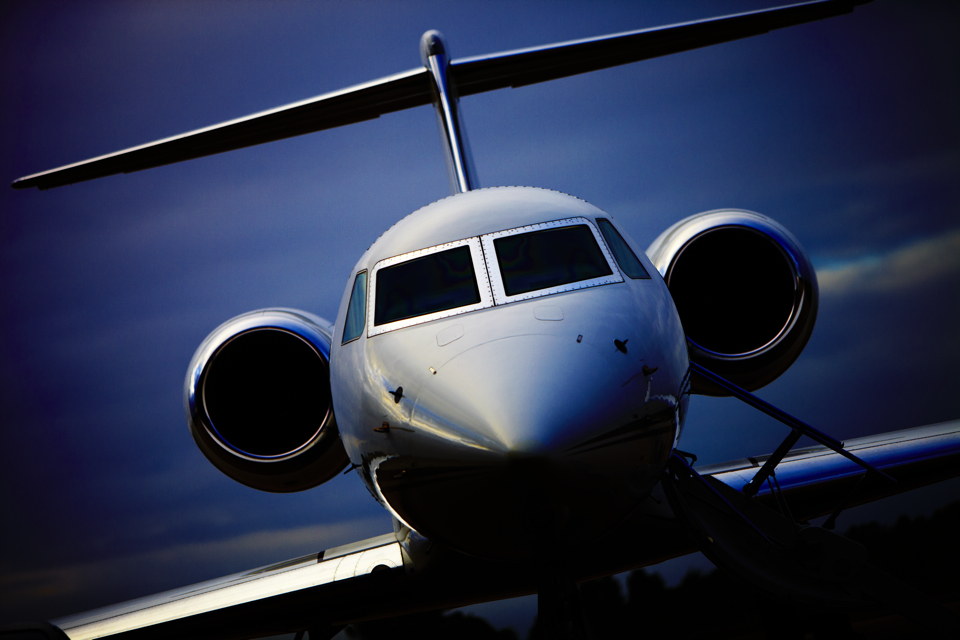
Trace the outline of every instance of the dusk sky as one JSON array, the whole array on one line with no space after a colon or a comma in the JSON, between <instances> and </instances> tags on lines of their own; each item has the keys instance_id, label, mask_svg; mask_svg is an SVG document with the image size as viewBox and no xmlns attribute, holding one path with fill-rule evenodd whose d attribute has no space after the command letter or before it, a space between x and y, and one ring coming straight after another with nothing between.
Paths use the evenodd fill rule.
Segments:
<instances>
[{"instance_id":1,"label":"dusk sky","mask_svg":"<svg viewBox=\"0 0 960 640\"><path fill-rule=\"evenodd\" d=\"M0 625L19 619L49 619L266 564L390 531L390 519L353 474L290 496L256 492L229 479L207 462L188 433L182 402L183 375L196 346L222 321L263 306L300 308L332 320L356 259L393 222L449 193L433 108L421 107L368 122L179 164L47 191L0 189L0 604ZM543 84L471 96L461 102L481 185L528 185L575 194L609 213L644 247L673 222L698 212L729 207L759 211L786 226L803 243L817 270L822 298L814 336L791 370L757 394L840 440L960 418L960 4L877 1L845 16L736 42ZM777 2L728 1L704 2L329 2L0 2L0 178L6 181L420 66L418 40L428 28L443 31L456 58L776 6ZM681 447L708 463L771 452L786 434L785 427L733 400L693 399ZM960 497L956 480L854 510L839 521L840 530L857 521L925 514ZM477 609L524 634L536 609L534 598ZM675 562L662 570L678 579L686 565Z\"/></svg>"}]
</instances>

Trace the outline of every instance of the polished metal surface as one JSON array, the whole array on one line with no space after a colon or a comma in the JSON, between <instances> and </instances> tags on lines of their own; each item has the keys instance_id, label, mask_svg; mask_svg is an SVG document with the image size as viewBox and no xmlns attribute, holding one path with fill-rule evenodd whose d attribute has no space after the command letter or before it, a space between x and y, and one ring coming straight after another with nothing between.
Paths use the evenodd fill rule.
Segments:
<instances>
[{"instance_id":1,"label":"polished metal surface","mask_svg":"<svg viewBox=\"0 0 960 640\"><path fill-rule=\"evenodd\" d=\"M455 85L449 76L449 51L442 35L436 31L428 31L421 37L420 48L421 59L433 80L433 99L442 141L445 160L452 193L462 193L478 187L465 129L462 122Z\"/></svg>"},{"instance_id":2,"label":"polished metal surface","mask_svg":"<svg viewBox=\"0 0 960 640\"><path fill-rule=\"evenodd\" d=\"M125 633L231 608L237 618L243 618L243 606L268 598L292 599L309 589L370 574L376 570L403 567L400 545L392 533L323 552L128 602L52 621L73 640L85 640Z\"/></svg>"},{"instance_id":3,"label":"polished metal surface","mask_svg":"<svg viewBox=\"0 0 960 640\"><path fill-rule=\"evenodd\" d=\"M662 276L666 278L676 259L691 241L701 235L717 229L729 227L746 227L757 231L771 238L785 250L799 278L816 281L810 262L798 240L784 227L771 218L755 212L742 209L718 209L692 215L671 225L651 243L646 252Z\"/></svg>"},{"instance_id":4,"label":"polished metal surface","mask_svg":"<svg viewBox=\"0 0 960 640\"><path fill-rule=\"evenodd\" d=\"M541 189L497 188L476 190L447 198L406 217L371 246L354 271L372 269L468 240L489 243L497 236L583 224L589 227L611 271L611 276L537 292L532 296L501 297L499 304L448 317L417 319L396 330L369 334L366 339L341 345L334 335L331 383L344 446L372 494L400 520L424 536L480 557L515 558L538 553L548 536L558 547L570 547L603 534L634 509L649 491L681 432L685 411L688 362L680 322L666 286L660 278L624 281L594 222L607 214L577 198ZM490 246L483 251L488 266L477 269L499 280L499 268ZM654 266L634 247L651 274ZM493 532L486 523L500 522ZM400 401L393 392L402 386Z\"/></svg>"},{"instance_id":5,"label":"polished metal surface","mask_svg":"<svg viewBox=\"0 0 960 640\"><path fill-rule=\"evenodd\" d=\"M220 325L200 344L191 361L184 384L184 405L191 434L206 457L225 474L246 485L263 490L283 492L303 490L326 481L346 465L346 457L341 445L332 403L326 389L318 390L320 398L326 397L328 405L316 408L324 415L316 425L308 429L310 434L290 449L274 455L256 455L235 446L222 435L211 418L204 392L206 376L217 353L238 337L254 331L279 331L295 336L310 346L322 371L323 385L328 384L332 327L330 323L310 313L289 309L264 309L242 314ZM284 424L264 423L243 426L248 430L273 431L284 428ZM270 398L263 397L262 402L270 402Z\"/></svg>"},{"instance_id":6,"label":"polished metal surface","mask_svg":"<svg viewBox=\"0 0 960 640\"><path fill-rule=\"evenodd\" d=\"M854 498L854 505L957 476L960 472L960 420L942 423L848 440L844 444L844 448L897 480L896 484L886 483L878 479ZM864 472L859 465L822 445L793 451L781 461L776 470L777 481L785 493L796 516L810 518L830 513L845 494L844 488L849 488ZM712 476L739 491L747 485L768 456L758 457L696 468L699 473ZM758 498L771 494L769 485L764 485L758 493Z\"/></svg>"},{"instance_id":7,"label":"polished metal surface","mask_svg":"<svg viewBox=\"0 0 960 640\"><path fill-rule=\"evenodd\" d=\"M744 351L726 352L708 348L687 335L690 358L747 389L754 390L774 380L790 366L802 350L813 330L817 313L819 293L815 272L812 263L798 240L784 227L770 218L748 210L724 209L696 214L673 224L653 241L646 252L670 287L673 270L684 260L686 251L714 233L734 229L751 230L769 239L778 247L792 274L791 309L782 320L776 333L762 344ZM702 267L702 279L712 282L734 277L724 272L724 264L720 262ZM694 391L711 395L726 395L717 386L695 382ZM767 296L756 296L754 305L767 305ZM720 310L712 309L703 311L714 315Z\"/></svg>"}]
</instances>

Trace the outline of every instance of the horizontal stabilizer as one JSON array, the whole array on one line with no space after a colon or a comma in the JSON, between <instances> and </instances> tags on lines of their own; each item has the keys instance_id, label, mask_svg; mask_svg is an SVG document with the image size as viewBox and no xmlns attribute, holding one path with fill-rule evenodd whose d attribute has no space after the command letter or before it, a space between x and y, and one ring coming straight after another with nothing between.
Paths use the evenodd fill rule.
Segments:
<instances>
[{"instance_id":1,"label":"horizontal stabilizer","mask_svg":"<svg viewBox=\"0 0 960 640\"><path fill-rule=\"evenodd\" d=\"M416 69L233 120L18 179L11 186L17 189L36 187L42 190L121 173L128 173L283 139L376 118L383 114L428 104L431 100L430 78L426 69Z\"/></svg>"},{"instance_id":2,"label":"horizontal stabilizer","mask_svg":"<svg viewBox=\"0 0 960 640\"><path fill-rule=\"evenodd\" d=\"M458 60L451 62L451 75L461 97L507 87L517 87L552 80L728 42L765 33L774 30L849 13L857 6L871 0L823 0L807 3L597 37Z\"/></svg>"},{"instance_id":3,"label":"horizontal stabilizer","mask_svg":"<svg viewBox=\"0 0 960 640\"><path fill-rule=\"evenodd\" d=\"M427 68L412 70L190 132L17 179L11 185L17 189L32 188L47 189L116 174L132 172L373 119L385 114L432 103L432 79ZM813 2L705 20L457 60L450 62L450 77L459 95L464 96L507 87L516 87L565 77L753 36L773 30L848 13L862 1L852 0L821 0Z\"/></svg>"}]
</instances>

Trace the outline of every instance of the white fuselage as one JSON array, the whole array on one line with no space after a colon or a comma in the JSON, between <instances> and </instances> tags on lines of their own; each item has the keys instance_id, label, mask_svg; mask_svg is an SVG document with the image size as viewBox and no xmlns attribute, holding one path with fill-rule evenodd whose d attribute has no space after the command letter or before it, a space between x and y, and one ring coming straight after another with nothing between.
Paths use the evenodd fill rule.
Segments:
<instances>
[{"instance_id":1,"label":"white fuselage","mask_svg":"<svg viewBox=\"0 0 960 640\"><path fill-rule=\"evenodd\" d=\"M444 199L409 215L382 235L359 260L348 283L336 323L331 356L331 383L335 413L346 451L373 495L402 522L426 537L471 554L497 558L530 557L594 539L627 516L650 491L681 433L688 395L688 359L683 330L668 288L643 252L627 240L649 277L630 277L597 222L610 216L581 200L556 192L525 188L502 188L473 191ZM598 245L596 273L572 267L580 280L538 288L513 278L504 248L520 246L521 234L569 230L578 226L581 241ZM457 305L436 294L421 308L410 308L409 295L394 296L394 307L386 308L390 287L439 287L464 278L472 266L477 288ZM386 270L421 259L423 267L448 257L461 259L446 278L408 282L419 270Z\"/></svg>"}]
</instances>

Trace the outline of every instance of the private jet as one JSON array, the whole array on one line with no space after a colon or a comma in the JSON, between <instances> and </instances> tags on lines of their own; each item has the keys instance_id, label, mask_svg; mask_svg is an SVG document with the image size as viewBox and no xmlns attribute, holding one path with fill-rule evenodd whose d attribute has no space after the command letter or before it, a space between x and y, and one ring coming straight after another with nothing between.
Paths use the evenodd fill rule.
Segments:
<instances>
[{"instance_id":1,"label":"private jet","mask_svg":"<svg viewBox=\"0 0 960 640\"><path fill-rule=\"evenodd\" d=\"M452 59L442 34L428 30L420 40L421 67L252 115L18 179L12 188L42 190L188 160L376 118L396 111L433 104L440 130L451 195L417 210L384 231L357 261L344 287L338 313L331 321L298 309L263 308L226 320L200 344L188 366L182 395L190 433L203 455L226 476L256 490L285 493L311 490L343 473L353 473L391 517L394 531L280 563L89 612L5 631L61 638L249 638L286 633L329 639L349 623L537 593L541 622L554 637L581 637L576 584L699 551L738 579L788 603L841 611L883 604L931 632L949 636L960 630L955 614L869 563L864 547L832 531L844 509L960 475L960 420L841 442L753 394L789 370L813 334L818 308L817 274L799 239L771 217L743 209L717 209L688 217L667 228L644 249L612 215L572 195L533 187L479 187L459 108L460 98L507 87L518 87L700 48L849 13L862 2L825 0L462 59ZM701 467L682 445L691 396L734 397L784 425L785 438L772 454Z\"/></svg>"}]
</instances>

